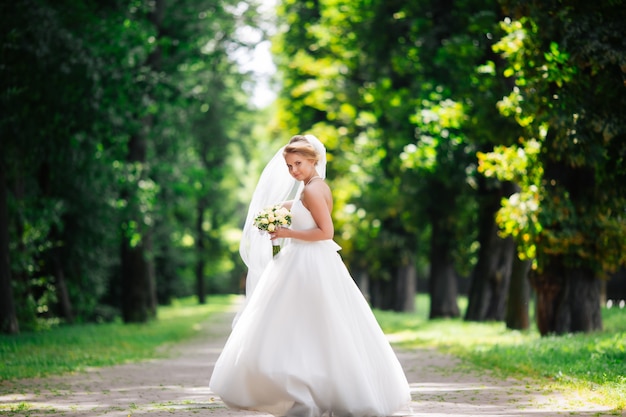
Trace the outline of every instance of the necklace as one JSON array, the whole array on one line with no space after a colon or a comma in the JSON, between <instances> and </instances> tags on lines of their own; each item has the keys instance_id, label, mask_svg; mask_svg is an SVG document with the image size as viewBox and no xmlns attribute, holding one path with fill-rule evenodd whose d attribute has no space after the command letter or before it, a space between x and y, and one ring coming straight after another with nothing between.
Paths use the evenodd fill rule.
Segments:
<instances>
[{"instance_id":1,"label":"necklace","mask_svg":"<svg viewBox=\"0 0 626 417\"><path fill-rule=\"evenodd\" d=\"M321 178L319 175L314 175L316 176L311 177L307 182L305 185L306 186L308 186L314 179L318 178L322 179Z\"/></svg>"}]
</instances>

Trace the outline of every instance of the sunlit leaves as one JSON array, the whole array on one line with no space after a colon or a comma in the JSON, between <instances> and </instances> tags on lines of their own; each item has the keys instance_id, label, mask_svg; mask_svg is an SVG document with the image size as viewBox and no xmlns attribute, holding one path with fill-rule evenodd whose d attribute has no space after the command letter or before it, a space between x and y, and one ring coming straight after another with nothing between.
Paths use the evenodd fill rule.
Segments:
<instances>
[{"instance_id":1,"label":"sunlit leaves","mask_svg":"<svg viewBox=\"0 0 626 417\"><path fill-rule=\"evenodd\" d=\"M426 135L420 137L419 146L414 143L409 144L404 148L404 152L400 156L404 168L409 169L423 169L427 171L434 171L437 166L437 147L438 139Z\"/></svg>"},{"instance_id":2,"label":"sunlit leaves","mask_svg":"<svg viewBox=\"0 0 626 417\"><path fill-rule=\"evenodd\" d=\"M437 169L441 171L443 166L437 166L447 159L444 155L446 147L450 146L454 147L463 146L459 137L451 133L461 128L467 117L462 104L449 99L443 99L437 102L422 100L422 108L410 120L416 125L419 136L417 142L406 145L400 155L403 169L421 169L433 172ZM444 141L447 146L441 146ZM448 158L454 158L450 154Z\"/></svg>"},{"instance_id":3,"label":"sunlit leaves","mask_svg":"<svg viewBox=\"0 0 626 417\"><path fill-rule=\"evenodd\" d=\"M504 31L505 35L493 45L493 50L496 52L501 54L504 58L508 59L516 55L523 47L524 41L526 38L526 33L521 20L512 20L509 18L505 18L500 24L501 29ZM508 68L503 75L510 76L514 75L514 68ZM517 66L517 70L522 67Z\"/></svg>"},{"instance_id":4,"label":"sunlit leaves","mask_svg":"<svg viewBox=\"0 0 626 417\"><path fill-rule=\"evenodd\" d=\"M514 117L518 124L523 127L530 125L535 119L533 113L523 112L522 105L524 99L518 87L515 87L508 96L505 96L497 103L497 107L501 113L506 116Z\"/></svg>"},{"instance_id":5,"label":"sunlit leaves","mask_svg":"<svg viewBox=\"0 0 626 417\"><path fill-rule=\"evenodd\" d=\"M541 144L541 151L534 159L529 172L535 176L529 180L521 177L522 191L506 201L498 217L501 227L505 232L528 238L536 245L538 268L542 267L547 257L557 257L570 267L588 268L598 274L612 270L624 262L626 235L620 235L624 230L623 206L625 197L623 164L615 160L619 153L614 151L616 138L624 134L624 123L616 121L625 103L622 95L615 94L615 85L622 84L623 78L612 59L617 51L623 51L623 46L608 40L613 38L605 31L623 21L623 5L605 3L591 6L576 2L567 2L557 8L550 4L538 2L532 8L517 1L507 1L506 6L520 14L505 19L501 25L506 34L493 48L508 62L504 73L516 84L497 106L502 114L512 118L523 128L521 143L525 150L533 137ZM482 172L508 179L515 178L516 167L509 151L499 149L496 156L480 156ZM537 217L522 217L523 210L516 210L536 198L539 203ZM597 72L599 65L606 66L604 76ZM531 184L537 191L529 194ZM601 35L606 41L596 42Z\"/></svg>"},{"instance_id":6,"label":"sunlit leaves","mask_svg":"<svg viewBox=\"0 0 626 417\"><path fill-rule=\"evenodd\" d=\"M524 183L537 185L541 173L540 168L536 166L536 162L540 149L540 143L534 139L525 143L523 147L515 146L496 146L493 151L488 153L478 152L477 155L479 164L477 170L484 175L490 177L495 177L503 181L513 181L519 183ZM534 168L540 171L537 173L530 172Z\"/></svg>"},{"instance_id":7,"label":"sunlit leaves","mask_svg":"<svg viewBox=\"0 0 626 417\"><path fill-rule=\"evenodd\" d=\"M280 118L285 129L313 130L327 139L333 159L331 179L336 200L338 230L351 229L345 235L353 239L340 243L350 250L353 244L359 250L372 252L372 238L385 250L401 241L400 250L412 251L416 240L427 237L429 213L438 212L434 207L445 207L444 221L469 243L473 235L464 228L474 212L468 176L475 175L474 147L483 143L507 143L512 140L501 126L494 104L502 88L497 79L496 63L490 60L489 44L498 32L496 7L488 3L459 5L454 11L438 9L439 5L431 1L409 2L325 0L315 3L284 1L278 9L283 32L273 44L284 78L284 101L280 101ZM468 243L456 238L453 246L476 247ZM344 205L355 205L355 210L341 210ZM423 243L422 254L427 257L427 243ZM384 250L379 250L375 256L384 257Z\"/></svg>"},{"instance_id":8,"label":"sunlit leaves","mask_svg":"<svg viewBox=\"0 0 626 417\"><path fill-rule=\"evenodd\" d=\"M520 185L520 191L507 198L502 200L502 206L496 215L496 220L500 227L502 236L513 236L517 242L521 258L533 260L536 256L536 248L542 228L539 218L541 199L539 192L539 185L542 173L541 167L536 163L540 150L540 143L534 140L526 142L524 146L496 146L493 151L488 153L478 152L478 171L488 177L494 177L502 181L510 181Z\"/></svg>"},{"instance_id":9,"label":"sunlit leaves","mask_svg":"<svg viewBox=\"0 0 626 417\"><path fill-rule=\"evenodd\" d=\"M566 83L570 82L577 72L576 68L570 61L570 54L561 51L557 42L551 42L550 45L549 52L544 53L545 64L541 68L543 73L542 76L546 81L556 83L557 87L561 87Z\"/></svg>"}]
</instances>

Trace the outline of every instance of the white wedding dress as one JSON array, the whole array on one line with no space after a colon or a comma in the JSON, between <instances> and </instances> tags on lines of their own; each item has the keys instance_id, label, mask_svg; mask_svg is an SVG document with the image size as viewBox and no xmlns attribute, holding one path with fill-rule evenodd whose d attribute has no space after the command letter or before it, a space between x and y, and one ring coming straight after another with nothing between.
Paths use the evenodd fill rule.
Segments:
<instances>
[{"instance_id":1,"label":"white wedding dress","mask_svg":"<svg viewBox=\"0 0 626 417\"><path fill-rule=\"evenodd\" d=\"M301 416L316 417L328 412L336 416L388 416L410 403L410 391L403 370L362 294L354 282L337 251L341 248L332 240L309 242L292 240L267 266L238 320L215 366L209 387L231 408L260 411L280 416ZM292 228L302 230L316 227L313 217L299 199L292 206Z\"/></svg>"}]
</instances>

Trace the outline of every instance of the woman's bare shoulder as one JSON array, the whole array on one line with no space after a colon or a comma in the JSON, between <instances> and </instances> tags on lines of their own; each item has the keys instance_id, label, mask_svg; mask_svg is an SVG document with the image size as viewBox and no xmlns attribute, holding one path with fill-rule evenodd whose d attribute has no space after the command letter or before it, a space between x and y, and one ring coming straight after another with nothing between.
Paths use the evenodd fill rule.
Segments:
<instances>
[{"instance_id":1,"label":"woman's bare shoulder","mask_svg":"<svg viewBox=\"0 0 626 417\"><path fill-rule=\"evenodd\" d=\"M324 201L328 207L332 208L332 193L329 185L325 181L321 180L316 180L306 186L303 191L302 196L303 203L308 207L309 204L315 204L316 201Z\"/></svg>"}]
</instances>

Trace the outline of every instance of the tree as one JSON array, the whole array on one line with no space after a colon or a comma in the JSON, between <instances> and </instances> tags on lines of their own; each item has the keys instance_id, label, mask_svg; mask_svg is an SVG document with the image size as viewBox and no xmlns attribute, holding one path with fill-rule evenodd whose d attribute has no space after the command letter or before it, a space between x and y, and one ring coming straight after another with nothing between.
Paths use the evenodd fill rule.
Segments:
<instances>
[{"instance_id":1,"label":"tree","mask_svg":"<svg viewBox=\"0 0 626 417\"><path fill-rule=\"evenodd\" d=\"M513 261L507 301L506 306L505 321L507 328L517 330L525 330L530 327L529 314L530 288L530 284L528 278L529 271L532 263L530 260L521 260L516 251Z\"/></svg>"},{"instance_id":2,"label":"tree","mask_svg":"<svg viewBox=\"0 0 626 417\"><path fill-rule=\"evenodd\" d=\"M495 218L502 199L512 195L515 185L510 182L494 182L478 177L479 185L477 199L480 208L478 214L478 241L480 245L478 253L478 259L473 271L468 296L468 306L464 319L477 321L490 320L503 320L504 318L508 293L515 297L519 292L508 292L516 248L512 238L502 238L499 234Z\"/></svg>"},{"instance_id":3,"label":"tree","mask_svg":"<svg viewBox=\"0 0 626 417\"><path fill-rule=\"evenodd\" d=\"M80 287L88 287L93 294L103 287L99 268L92 268L94 258L108 259L94 246L90 252L84 248L81 231L89 230L93 225L86 217L101 214L101 207L107 205L108 193L98 193L103 182L95 181L87 185L95 195L82 203L87 209L78 217L72 204L79 200L76 193L87 181L99 178L96 174L102 167L101 163L85 164L85 160L93 158L96 144L88 139L96 119L94 109L99 104L96 91L97 63L86 44L70 29L67 21L77 22L90 17L80 8L73 10L74 14L61 7L62 13L45 3L28 1L3 5L2 106L2 148L0 155L9 193L7 197L8 229L10 236L11 270L18 317L22 328L37 328L37 316L59 316L68 321L88 308L88 302L73 304L69 296L81 293ZM104 216L98 220L105 222L110 219ZM2 253L3 259L8 259L8 254ZM96 237L94 241L107 241Z\"/></svg>"},{"instance_id":4,"label":"tree","mask_svg":"<svg viewBox=\"0 0 626 417\"><path fill-rule=\"evenodd\" d=\"M151 213L150 206L143 191L152 189L154 183L150 177L148 153L148 136L152 133L157 106L152 105L136 115L139 128L129 138L126 161L133 174L122 195L127 204L122 224L121 252L122 316L125 322L143 322L156 317L157 298L156 293L156 281L152 259L152 228L148 217ZM147 72L148 76L142 85L145 90L140 93L145 103L153 103L159 98L155 96L157 74L161 71L163 34L163 21L166 11L166 0L156 0L151 8L146 10L148 19L156 36L155 41L156 45L148 54L142 69Z\"/></svg>"},{"instance_id":5,"label":"tree","mask_svg":"<svg viewBox=\"0 0 626 417\"><path fill-rule=\"evenodd\" d=\"M512 139L502 133L509 131L512 124L497 115L495 104L503 87L501 79L494 76L496 63L490 50L490 39L498 16L496 6L490 2L473 2L458 6L446 3L425 2L408 4L385 2L374 6L373 18L364 25L362 50L370 51L371 61L362 66L375 75L359 77L374 80L366 83L371 107L375 108L383 135L392 143L396 130L399 136L393 146L385 149L387 157L400 156L401 162L390 177L403 180L397 200L401 201L402 225L414 233L429 229L430 243L421 247L429 247L431 317L454 316L460 314L456 305L456 283L459 274L470 269L475 256L472 252L475 230L467 226L472 223L475 194L469 185L477 181L473 177L474 149ZM388 123L380 122L391 117Z\"/></svg>"},{"instance_id":6,"label":"tree","mask_svg":"<svg viewBox=\"0 0 626 417\"><path fill-rule=\"evenodd\" d=\"M19 324L17 320L13 296L12 282L9 253L8 208L7 186L4 173L4 166L0 163L0 295L0 332L5 333L19 333Z\"/></svg>"},{"instance_id":7,"label":"tree","mask_svg":"<svg viewBox=\"0 0 626 417\"><path fill-rule=\"evenodd\" d=\"M538 326L542 334L590 331L601 328L599 278L624 263L624 181L625 168L623 164L625 125L622 115L626 99L621 92L625 51L623 23L626 11L621 1L590 4L577 1L557 2L524 2L508 1L502 3L512 19L504 23L508 34L497 46L499 52L508 60L509 66L505 73L515 79L515 89L500 103L503 113L512 117L524 128L523 144L538 142L537 164L532 168L536 180L511 197L501 212L501 227L518 238L518 244L523 255L536 258L532 273L532 283L537 293L537 312Z\"/></svg>"},{"instance_id":8,"label":"tree","mask_svg":"<svg viewBox=\"0 0 626 417\"><path fill-rule=\"evenodd\" d=\"M473 185L487 183L476 179L474 151L478 149L489 149L495 144L511 142L520 128L498 114L495 105L506 89L506 83L496 70L503 62L490 48L497 37L498 6L489 0L457 4L426 1L408 3L395 1L359 2L334 1L321 3L284 3L283 12L286 30L276 44L284 63L278 60L285 84L284 107L294 111L285 112L284 123L306 129L310 126L328 141L338 175L334 189L343 189L335 216L344 233L340 238L346 258L358 275L369 277L368 293L374 306L404 310L406 298L396 290L413 291L412 279L418 262L431 264L431 317L459 315L456 299L456 282L460 273L466 274L475 262L475 229L469 226L475 217L474 210L492 210L483 216L488 231L495 231L493 204L476 207ZM502 315L507 286L502 284L492 297L477 301L499 306L496 315ZM502 186L493 181L482 192L498 204ZM513 252L510 244L506 254L511 260ZM497 237L493 240L501 246L506 241ZM492 253L486 246L482 253L487 257ZM473 280L483 279L478 270Z\"/></svg>"},{"instance_id":9,"label":"tree","mask_svg":"<svg viewBox=\"0 0 626 417\"><path fill-rule=\"evenodd\" d=\"M235 251L226 235L239 219L235 216L226 218L229 208L236 205L239 198L223 191L231 140L237 140L251 127L244 114L249 113L244 87L250 75L240 74L231 53L240 47L250 47L250 43L238 39L237 28L254 20L255 8L243 9L236 2L217 5L212 1L173 2L121 3L22 2L2 4L3 48L1 65L0 165L6 186L6 216L0 216L0 231L8 233L8 247L0 245L0 258L10 263L8 272L2 270L3 296L8 297L1 313L12 323L9 298L13 289L17 320L22 329L35 329L48 323L47 318L60 318L64 321L105 320L115 317L124 297L133 294L137 302L125 302L125 318L129 321L143 321L155 312L155 282L171 280L160 295L166 300L171 296L188 295L187 272L195 257L187 245L195 219L195 200L200 193L184 186L194 172L201 182L207 178L196 150L204 149L218 161L210 167L210 186L201 192L218 227L211 230L210 245L196 258L209 260L204 274L218 272L221 280L235 266L227 261ZM195 140L196 130L225 131L218 142L209 134L202 149ZM219 96L211 97L217 89L200 89L208 78L220 81L223 88ZM230 110L207 118L208 103L225 105ZM207 198L207 189L220 190L222 198ZM217 37L222 40L214 55L211 46ZM138 278L131 292L122 288ZM164 268L155 269L154 259ZM234 109L243 114L233 118Z\"/></svg>"}]
</instances>

